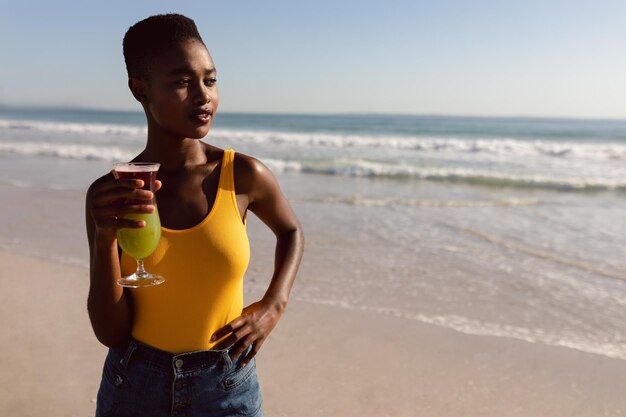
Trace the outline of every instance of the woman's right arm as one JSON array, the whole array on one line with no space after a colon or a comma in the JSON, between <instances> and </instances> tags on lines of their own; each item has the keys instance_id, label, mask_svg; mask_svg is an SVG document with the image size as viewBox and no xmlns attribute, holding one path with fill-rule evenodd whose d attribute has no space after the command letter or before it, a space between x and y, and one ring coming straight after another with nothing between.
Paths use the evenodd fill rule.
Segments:
<instances>
[{"instance_id":1,"label":"woman's right arm","mask_svg":"<svg viewBox=\"0 0 626 417\"><path fill-rule=\"evenodd\" d=\"M117 229L123 227L136 228L145 226L143 221L135 221L119 218L128 213L148 213L154 210L153 205L123 205L122 200L149 200L153 197L151 191L141 190L144 181L131 179L117 180L110 174L94 182L87 192L86 201L86 225L90 256L90 282L87 305L88 312L92 327L97 338L104 345L110 347L119 347L130 339L132 324L132 314L129 297L121 286L115 282L121 277L120 264L116 236Z\"/></svg>"}]
</instances>

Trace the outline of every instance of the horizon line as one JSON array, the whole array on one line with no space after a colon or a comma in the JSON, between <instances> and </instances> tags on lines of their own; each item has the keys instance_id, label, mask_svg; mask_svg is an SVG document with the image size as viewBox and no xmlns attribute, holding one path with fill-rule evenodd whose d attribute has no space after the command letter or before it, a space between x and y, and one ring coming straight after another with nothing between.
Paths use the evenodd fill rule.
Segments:
<instances>
[{"instance_id":1,"label":"horizon line","mask_svg":"<svg viewBox=\"0 0 626 417\"><path fill-rule=\"evenodd\" d=\"M529 115L512 114L508 115L471 114L465 113L452 113L426 112L422 113L412 112L391 112L377 111L361 112L357 111L351 112L346 111L342 112L269 112L255 111L221 110L217 113L228 114L255 115L282 116L311 116L315 117L350 116L382 116L452 118L493 119L518 119L535 120L539 119L560 120L612 121L626 121L626 115L621 117L609 116L583 116ZM0 109L21 110L77 111L99 112L116 113L132 113L143 114L142 109L120 109L91 107L87 106L65 105L12 105L0 103Z\"/></svg>"}]
</instances>

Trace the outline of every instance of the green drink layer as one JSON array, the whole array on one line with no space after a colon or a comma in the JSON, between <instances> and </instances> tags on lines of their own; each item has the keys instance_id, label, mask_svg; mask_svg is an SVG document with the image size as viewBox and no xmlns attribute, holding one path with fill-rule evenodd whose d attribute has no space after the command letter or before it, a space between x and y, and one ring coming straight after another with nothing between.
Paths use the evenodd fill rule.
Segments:
<instances>
[{"instance_id":1,"label":"green drink layer","mask_svg":"<svg viewBox=\"0 0 626 417\"><path fill-rule=\"evenodd\" d=\"M117 237L118 243L124 252L135 259L142 260L149 256L157 248L161 234L161 228L159 216L155 205L155 212L148 214L129 214L124 217L132 220L144 220L147 224L142 228L122 228L117 231Z\"/></svg>"}]
</instances>

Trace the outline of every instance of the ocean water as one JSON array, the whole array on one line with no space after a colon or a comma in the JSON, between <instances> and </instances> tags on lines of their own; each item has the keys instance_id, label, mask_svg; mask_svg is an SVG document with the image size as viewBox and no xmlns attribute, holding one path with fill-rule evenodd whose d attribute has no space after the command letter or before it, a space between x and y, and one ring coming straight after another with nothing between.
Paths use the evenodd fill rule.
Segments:
<instances>
[{"instance_id":1,"label":"ocean water","mask_svg":"<svg viewBox=\"0 0 626 417\"><path fill-rule=\"evenodd\" d=\"M293 296L303 300L357 310L368 310L447 327L466 333L510 338L571 348L626 360L626 121L359 115L268 115L219 113L206 140L220 147L231 147L259 158L273 170L302 221L307 237L307 250ZM1 210L0 247L86 266L82 199L89 182L110 169L111 162L128 160L142 149L146 133L142 114L134 112L0 108L0 187L8 197ZM254 251L247 282L253 290L261 291L272 269L272 237L257 220L248 224Z\"/></svg>"}]
</instances>

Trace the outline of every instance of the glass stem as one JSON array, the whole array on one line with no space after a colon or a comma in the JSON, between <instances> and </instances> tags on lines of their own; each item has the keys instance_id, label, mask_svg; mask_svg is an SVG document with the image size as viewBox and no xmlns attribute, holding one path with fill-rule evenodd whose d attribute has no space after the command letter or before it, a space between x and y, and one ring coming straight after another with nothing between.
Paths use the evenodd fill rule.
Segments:
<instances>
[{"instance_id":1,"label":"glass stem","mask_svg":"<svg viewBox=\"0 0 626 417\"><path fill-rule=\"evenodd\" d=\"M144 263L143 259L141 260L137 260L137 269L135 274L138 276L142 276L146 275L146 272L144 268Z\"/></svg>"}]
</instances>

